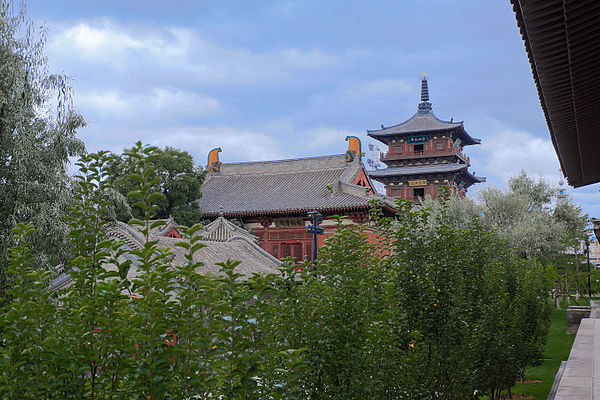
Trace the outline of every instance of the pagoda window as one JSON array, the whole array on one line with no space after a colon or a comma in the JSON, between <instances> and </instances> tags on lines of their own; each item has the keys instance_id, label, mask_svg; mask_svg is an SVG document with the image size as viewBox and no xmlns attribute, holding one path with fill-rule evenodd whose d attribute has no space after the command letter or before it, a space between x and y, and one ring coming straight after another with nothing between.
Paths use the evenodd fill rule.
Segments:
<instances>
[{"instance_id":1,"label":"pagoda window","mask_svg":"<svg viewBox=\"0 0 600 400\"><path fill-rule=\"evenodd\" d=\"M424 151L424 145L422 144L417 144L413 146L413 151L415 155L423 155Z\"/></svg>"},{"instance_id":2,"label":"pagoda window","mask_svg":"<svg viewBox=\"0 0 600 400\"><path fill-rule=\"evenodd\" d=\"M417 188L413 189L413 196L415 200L419 200L417 199L422 198L425 196L425 189L423 188Z\"/></svg>"},{"instance_id":3,"label":"pagoda window","mask_svg":"<svg viewBox=\"0 0 600 400\"><path fill-rule=\"evenodd\" d=\"M403 152L403 146L401 145L396 145L392 147L392 150L394 154L402 154Z\"/></svg>"},{"instance_id":4,"label":"pagoda window","mask_svg":"<svg viewBox=\"0 0 600 400\"><path fill-rule=\"evenodd\" d=\"M436 141L436 150L441 151L445 150L444 149L445 144L444 141Z\"/></svg>"},{"instance_id":5,"label":"pagoda window","mask_svg":"<svg viewBox=\"0 0 600 400\"><path fill-rule=\"evenodd\" d=\"M273 247L272 254L275 258L279 258L279 247L278 245L274 245Z\"/></svg>"}]
</instances>

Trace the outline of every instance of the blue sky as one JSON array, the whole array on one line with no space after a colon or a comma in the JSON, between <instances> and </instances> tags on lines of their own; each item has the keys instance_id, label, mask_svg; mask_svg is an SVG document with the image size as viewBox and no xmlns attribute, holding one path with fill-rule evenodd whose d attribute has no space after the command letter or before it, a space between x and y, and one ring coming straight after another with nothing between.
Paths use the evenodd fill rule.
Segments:
<instances>
[{"instance_id":1,"label":"blue sky","mask_svg":"<svg viewBox=\"0 0 600 400\"><path fill-rule=\"evenodd\" d=\"M343 140L348 134L362 138L364 147L373 142L364 131L401 122L413 115L419 100L419 79L423 71L427 72L434 113L441 119L463 120L467 131L483 143L467 149L475 173L488 179L484 185L503 187L507 178L523 169L555 183L560 179L559 167L544 120L523 45L509 1L440 0L423 2L393 1L137 1L28 0L29 16L38 24L44 24L50 29L46 50L52 72L63 72L72 77L76 104L89 125L79 133L90 151L102 149L120 151L140 139L145 143L176 147L190 152L198 163L204 164L210 148L222 147L222 162L276 159L344 153L347 143ZM600 216L598 184L579 189L568 188L569 195L591 215ZM476 199L478 187L468 191Z\"/></svg>"}]
</instances>

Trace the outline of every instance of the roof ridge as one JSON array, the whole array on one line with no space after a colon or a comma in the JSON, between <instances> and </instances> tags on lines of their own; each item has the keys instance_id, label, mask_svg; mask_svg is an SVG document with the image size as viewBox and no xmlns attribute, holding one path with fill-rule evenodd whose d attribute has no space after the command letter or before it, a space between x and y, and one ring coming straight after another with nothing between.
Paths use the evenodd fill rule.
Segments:
<instances>
[{"instance_id":1,"label":"roof ridge","mask_svg":"<svg viewBox=\"0 0 600 400\"><path fill-rule=\"evenodd\" d=\"M345 153L336 155L299 158L293 159L264 161L245 162L235 163L222 163L219 172L211 174L211 176L253 175L274 174L281 173L330 170L347 168Z\"/></svg>"}]
</instances>

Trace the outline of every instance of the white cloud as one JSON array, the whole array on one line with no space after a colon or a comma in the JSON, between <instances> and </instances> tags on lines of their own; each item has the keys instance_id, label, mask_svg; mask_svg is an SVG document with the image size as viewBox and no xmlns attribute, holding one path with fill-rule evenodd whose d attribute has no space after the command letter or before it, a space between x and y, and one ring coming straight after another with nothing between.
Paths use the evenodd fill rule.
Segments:
<instances>
[{"instance_id":1,"label":"white cloud","mask_svg":"<svg viewBox=\"0 0 600 400\"><path fill-rule=\"evenodd\" d=\"M333 144L337 142L340 148L339 144L343 142L347 136L358 136L362 134L362 132L355 132L347 130L330 127L320 127L318 128L311 129L301 135L305 138L305 143L308 143L308 148L315 149L325 147Z\"/></svg>"},{"instance_id":2,"label":"white cloud","mask_svg":"<svg viewBox=\"0 0 600 400\"><path fill-rule=\"evenodd\" d=\"M285 158L285 154L280 150L276 141L269 135L251 130L245 130L228 126L216 126L212 127L196 126L179 128L173 128L156 131L151 135L147 135L149 142L155 145L176 147L187 151L194 155L196 162L202 165L206 162L206 158L210 149L217 147L223 148L220 157L222 162L232 162L275 159L280 158Z\"/></svg>"},{"instance_id":3,"label":"white cloud","mask_svg":"<svg viewBox=\"0 0 600 400\"><path fill-rule=\"evenodd\" d=\"M118 120L138 121L168 117L168 118L179 117L186 115L195 116L210 114L216 112L219 107L219 102L212 98L195 93L178 90L169 90L156 88L145 94L133 94L125 93L119 90L111 90L91 93L85 92L76 96L77 103L85 116L109 118L114 123Z\"/></svg>"},{"instance_id":4,"label":"white cloud","mask_svg":"<svg viewBox=\"0 0 600 400\"><path fill-rule=\"evenodd\" d=\"M336 64L337 56L325 53L317 48L301 49L292 47L262 52L254 52L245 48L225 47L209 41L192 29L174 27L154 28L118 25L107 19L91 22L82 22L74 26L63 26L53 35L48 47L50 57L58 60L62 64L94 69L100 75L109 76L115 72L136 71L135 80L148 75L152 75L163 80L176 80L181 79L204 84L227 83L251 83L275 81L290 78L294 71L327 68Z\"/></svg>"},{"instance_id":5,"label":"white cloud","mask_svg":"<svg viewBox=\"0 0 600 400\"><path fill-rule=\"evenodd\" d=\"M504 128L492 136L488 136L479 148L468 152L477 154L471 156L473 168L488 175L492 177L492 182L496 176L498 185L506 182L507 178L518 173L522 170L532 174L542 176L553 184L559 180L558 162L551 141L547 138L537 137L525 131L521 131Z\"/></svg>"}]
</instances>

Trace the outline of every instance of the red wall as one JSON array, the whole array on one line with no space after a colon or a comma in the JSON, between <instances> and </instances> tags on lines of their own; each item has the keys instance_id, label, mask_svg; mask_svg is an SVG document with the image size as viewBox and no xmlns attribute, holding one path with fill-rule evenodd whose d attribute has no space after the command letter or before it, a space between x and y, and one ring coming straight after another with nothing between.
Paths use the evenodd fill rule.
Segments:
<instances>
[{"instance_id":1,"label":"red wall","mask_svg":"<svg viewBox=\"0 0 600 400\"><path fill-rule=\"evenodd\" d=\"M312 260L312 248L313 238L311 233L306 232L306 227L267 227L269 228L254 229L253 234L259 237L259 246L272 255L279 259L283 259L289 256L295 257L299 261L303 260L306 256L309 260ZM325 239L334 234L336 226L326 226L324 234L318 235L318 248L323 246ZM377 243L377 234L368 228L365 232L369 243Z\"/></svg>"}]
</instances>

